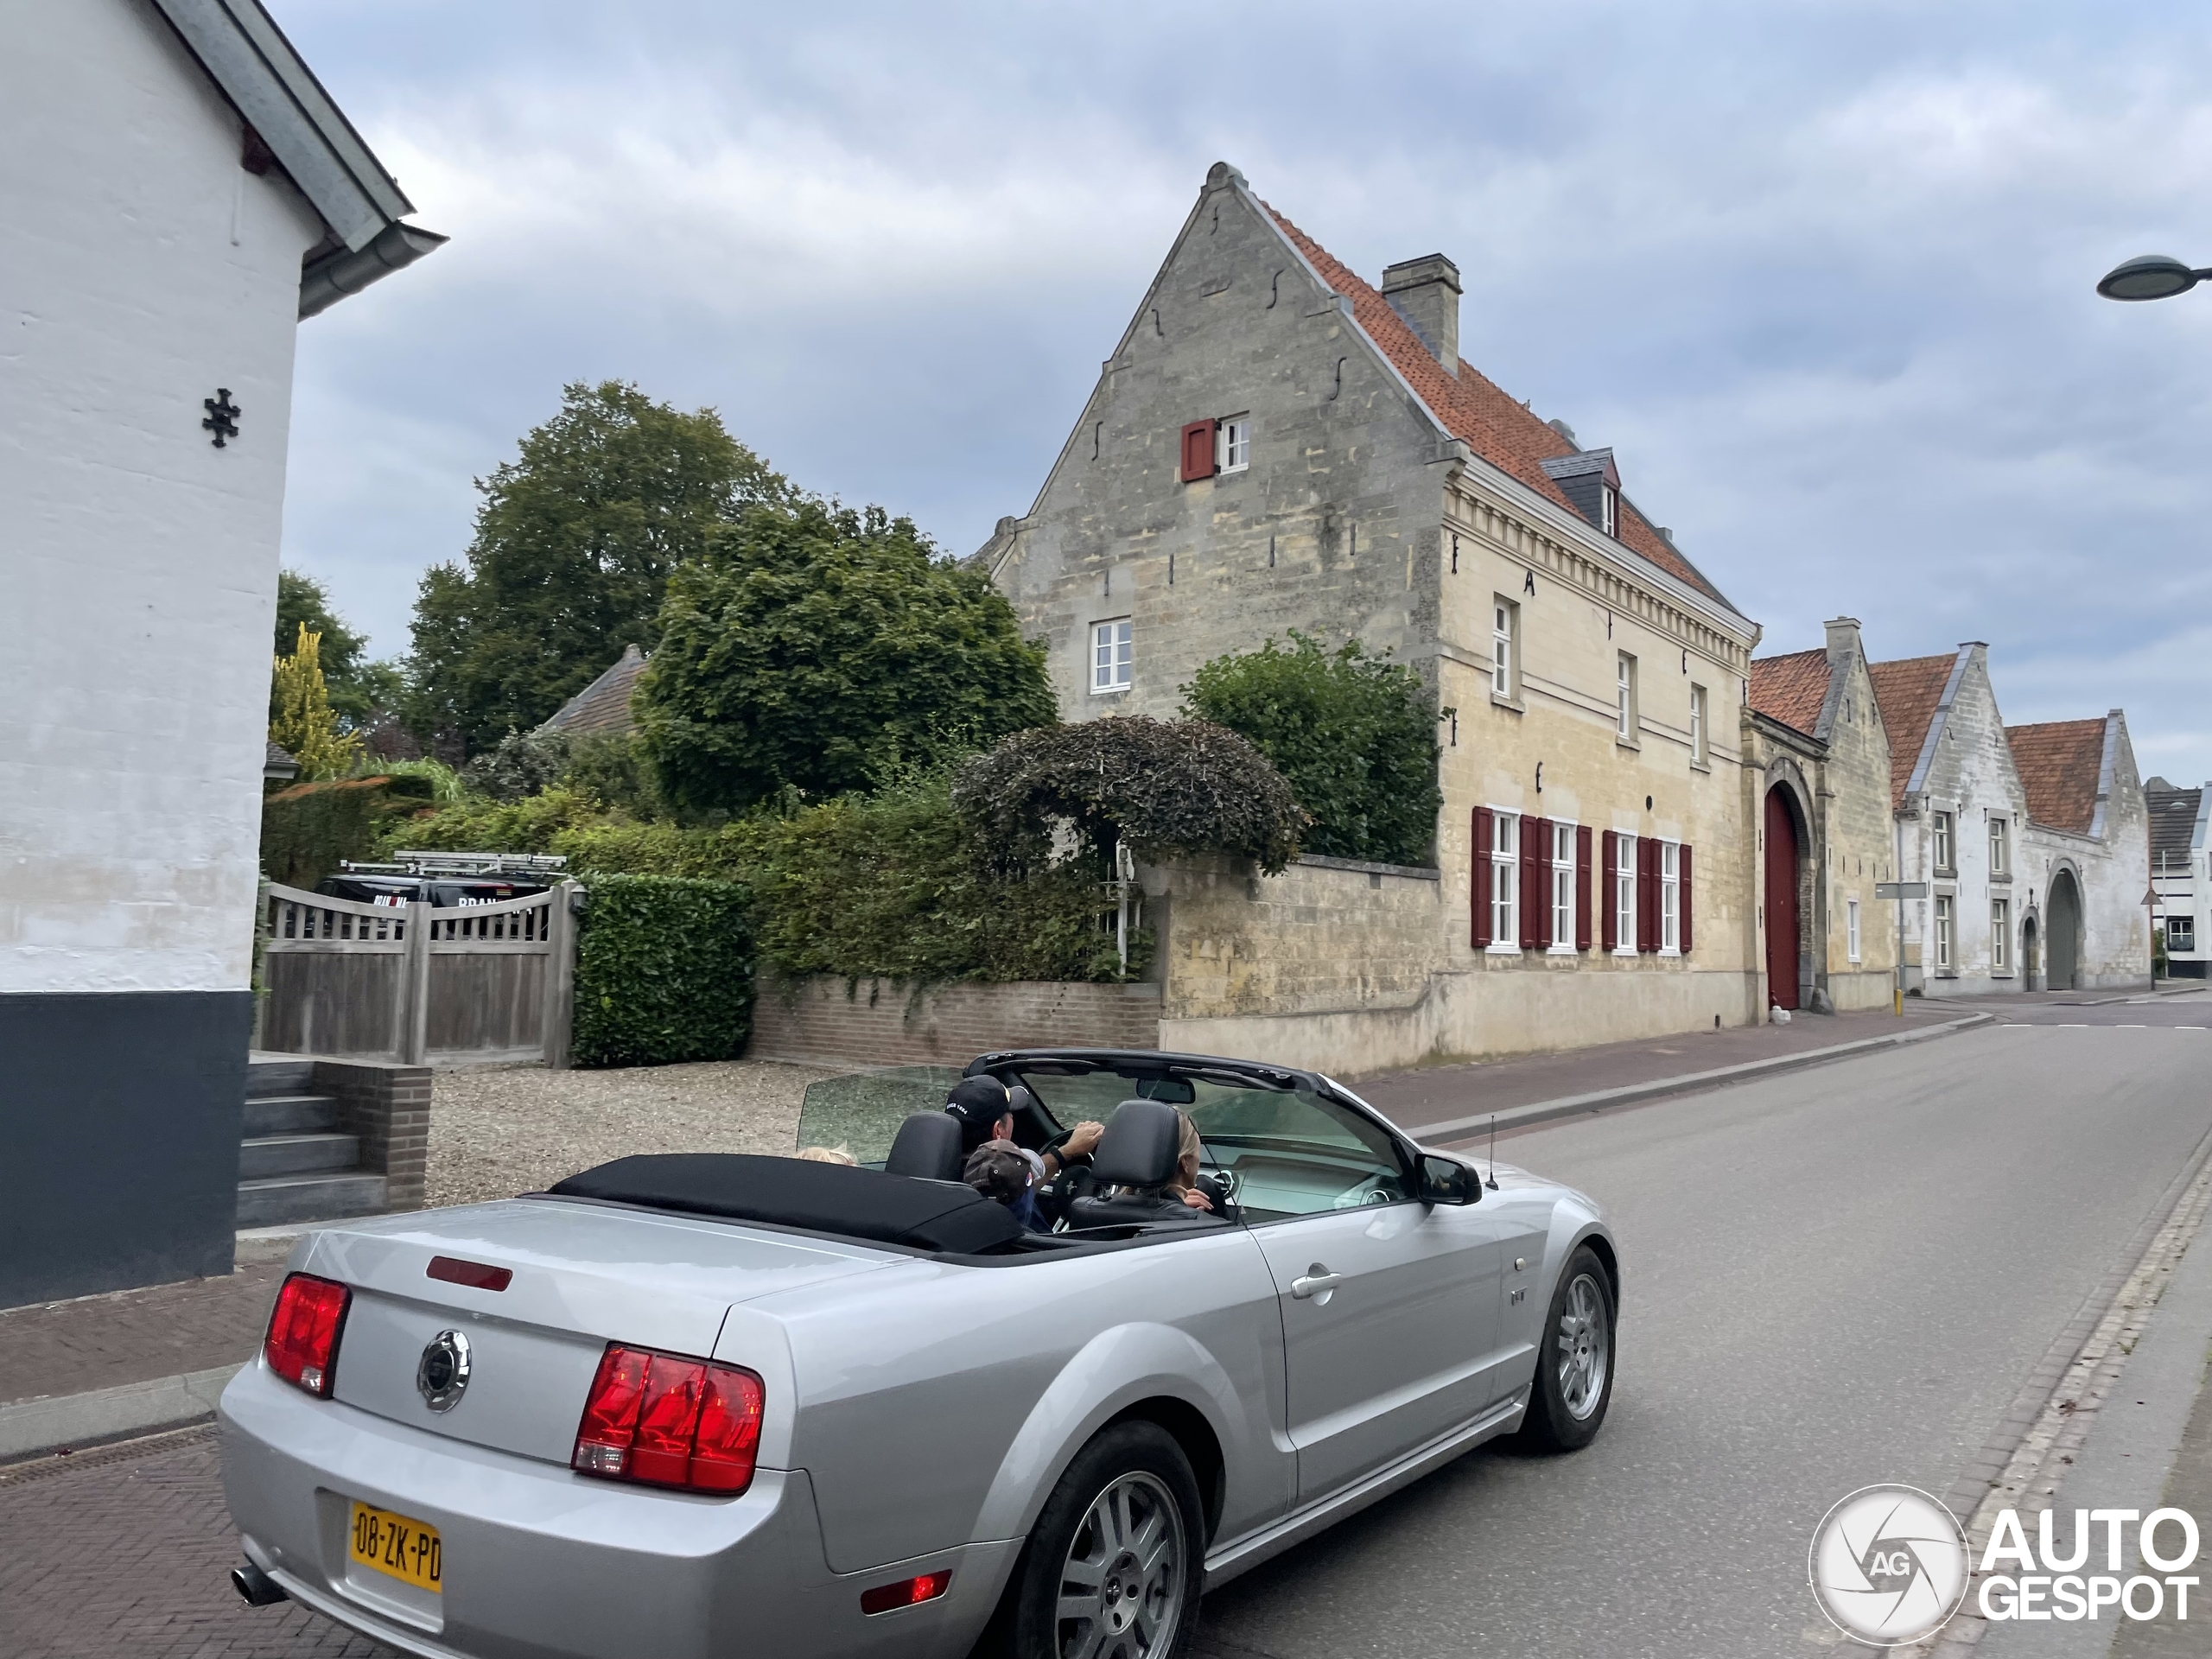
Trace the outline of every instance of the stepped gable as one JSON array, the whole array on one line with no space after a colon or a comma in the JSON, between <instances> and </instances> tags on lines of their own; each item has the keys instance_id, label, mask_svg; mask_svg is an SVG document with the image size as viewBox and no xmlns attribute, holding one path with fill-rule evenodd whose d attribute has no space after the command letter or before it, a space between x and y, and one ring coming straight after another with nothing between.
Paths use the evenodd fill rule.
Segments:
<instances>
[{"instance_id":1,"label":"stepped gable","mask_svg":"<svg viewBox=\"0 0 2212 1659\"><path fill-rule=\"evenodd\" d=\"M1462 359L1457 378L1450 375L1386 299L1271 206L1262 203L1275 222L1330 287L1351 301L1356 319L1445 428L1488 461L1576 517L1583 517L1543 467L1542 461L1584 452ZM1732 604L1624 496L1620 501L1619 540L1624 546L1706 596L1734 611Z\"/></svg>"},{"instance_id":2,"label":"stepped gable","mask_svg":"<svg viewBox=\"0 0 2212 1659\"><path fill-rule=\"evenodd\" d=\"M1750 701L1752 709L1809 736L1816 735L1815 729L1829 688L1831 671L1827 651L1821 648L1753 660L1751 665Z\"/></svg>"},{"instance_id":3,"label":"stepped gable","mask_svg":"<svg viewBox=\"0 0 2212 1659\"><path fill-rule=\"evenodd\" d=\"M569 700L538 729L542 731L563 731L572 736L602 734L625 734L635 728L630 705L631 695L647 660L633 643L626 646L621 657L590 684Z\"/></svg>"},{"instance_id":4,"label":"stepped gable","mask_svg":"<svg viewBox=\"0 0 2212 1659\"><path fill-rule=\"evenodd\" d=\"M2093 826L2107 725L2104 717L2005 728L2005 734L2027 798L2030 819L2040 824L2079 834L2088 834Z\"/></svg>"},{"instance_id":5,"label":"stepped gable","mask_svg":"<svg viewBox=\"0 0 2212 1659\"><path fill-rule=\"evenodd\" d=\"M1875 696L1890 741L1893 810L1902 806L1906 790L1945 687L1958 659L1955 652L1868 665Z\"/></svg>"}]
</instances>

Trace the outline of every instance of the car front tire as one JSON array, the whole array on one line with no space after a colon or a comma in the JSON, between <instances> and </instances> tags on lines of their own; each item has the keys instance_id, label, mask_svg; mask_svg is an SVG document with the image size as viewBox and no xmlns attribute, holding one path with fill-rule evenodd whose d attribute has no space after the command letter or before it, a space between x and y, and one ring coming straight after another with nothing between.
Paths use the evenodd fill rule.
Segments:
<instances>
[{"instance_id":1,"label":"car front tire","mask_svg":"<svg viewBox=\"0 0 2212 1659\"><path fill-rule=\"evenodd\" d=\"M1188 1460L1173 1437L1154 1423L1132 1420L1105 1428L1077 1453L1044 1506L1017 1564L1007 1605L1012 1659L1173 1659L1185 1652L1196 1631L1206 1535L1202 1498Z\"/></svg>"},{"instance_id":2,"label":"car front tire","mask_svg":"<svg viewBox=\"0 0 2212 1659\"><path fill-rule=\"evenodd\" d=\"M1540 1342L1522 1437L1545 1451L1570 1451L1586 1446L1596 1437L1609 1408L1615 1370L1615 1309L1611 1281L1596 1253L1585 1244L1573 1251L1558 1278Z\"/></svg>"}]
</instances>

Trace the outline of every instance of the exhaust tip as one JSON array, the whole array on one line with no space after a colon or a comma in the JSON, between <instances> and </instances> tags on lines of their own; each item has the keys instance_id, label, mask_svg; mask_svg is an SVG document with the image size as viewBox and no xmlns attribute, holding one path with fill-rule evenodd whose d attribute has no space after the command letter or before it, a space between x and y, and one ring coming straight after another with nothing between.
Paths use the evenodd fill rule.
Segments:
<instances>
[{"instance_id":1,"label":"exhaust tip","mask_svg":"<svg viewBox=\"0 0 2212 1659\"><path fill-rule=\"evenodd\" d=\"M230 1580L235 1590L248 1605L257 1607L277 1604L289 1599L287 1592L266 1573L250 1560L231 1571Z\"/></svg>"}]
</instances>

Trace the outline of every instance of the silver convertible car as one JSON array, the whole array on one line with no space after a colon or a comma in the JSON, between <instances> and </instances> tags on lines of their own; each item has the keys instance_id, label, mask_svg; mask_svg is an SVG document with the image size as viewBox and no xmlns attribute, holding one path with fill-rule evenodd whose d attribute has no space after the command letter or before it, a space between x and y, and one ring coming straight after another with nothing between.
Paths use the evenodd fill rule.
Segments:
<instances>
[{"instance_id":1,"label":"silver convertible car","mask_svg":"<svg viewBox=\"0 0 2212 1659\"><path fill-rule=\"evenodd\" d=\"M250 1601L294 1600L409 1654L495 1658L1008 1654L1020 1659L1168 1659L1195 1634L1199 1595L1489 1439L1516 1430L1552 1449L1580 1447L1599 1430L1612 1385L1619 1262L1598 1206L1577 1192L1416 1144L1341 1085L1294 1068L1169 1053L1072 1050L991 1053L968 1067L1008 1086L1020 1144L1049 1150L1081 1120L1106 1123L1090 1159L1053 1176L1034 1222L961 1183L960 1125L941 1110L899 1116L879 1166L712 1154L622 1158L523 1198L326 1228L297 1247L259 1360L239 1372L220 1400L225 1486L247 1560L233 1578ZM1203 1208L1185 1198L1188 1125L1198 1133Z\"/></svg>"}]
</instances>

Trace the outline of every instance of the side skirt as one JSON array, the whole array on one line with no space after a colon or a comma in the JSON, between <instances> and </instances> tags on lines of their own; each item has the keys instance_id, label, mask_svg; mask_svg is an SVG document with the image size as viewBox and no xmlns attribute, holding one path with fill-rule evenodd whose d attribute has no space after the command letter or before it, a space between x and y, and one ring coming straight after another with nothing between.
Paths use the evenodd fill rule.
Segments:
<instances>
[{"instance_id":1,"label":"side skirt","mask_svg":"<svg viewBox=\"0 0 2212 1659\"><path fill-rule=\"evenodd\" d=\"M1397 1461L1288 1515L1268 1526L1217 1548L1205 1560L1206 1586L1211 1589L1308 1540L1340 1520L1385 1497L1487 1440L1518 1429L1529 1401L1525 1390L1478 1419L1408 1453Z\"/></svg>"}]
</instances>

